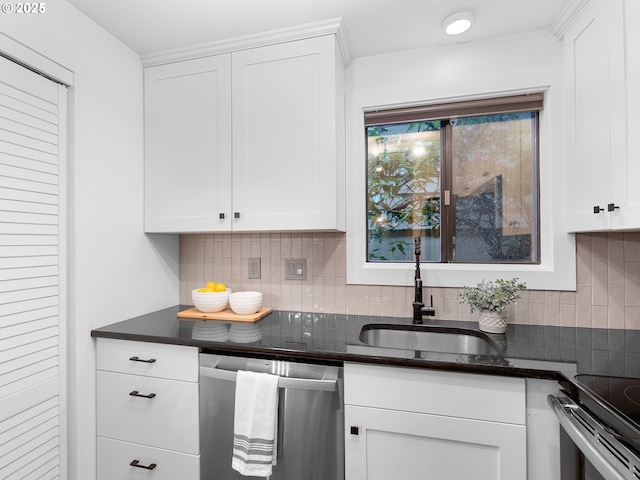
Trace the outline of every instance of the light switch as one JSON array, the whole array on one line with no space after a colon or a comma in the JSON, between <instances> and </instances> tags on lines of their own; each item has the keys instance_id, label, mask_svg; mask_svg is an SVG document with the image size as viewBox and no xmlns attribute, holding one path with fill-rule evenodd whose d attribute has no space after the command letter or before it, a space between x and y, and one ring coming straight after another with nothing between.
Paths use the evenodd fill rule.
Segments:
<instances>
[{"instance_id":1,"label":"light switch","mask_svg":"<svg viewBox=\"0 0 640 480\"><path fill-rule=\"evenodd\" d=\"M291 258L289 259L285 259L285 280L307 280L307 258Z\"/></svg>"}]
</instances>

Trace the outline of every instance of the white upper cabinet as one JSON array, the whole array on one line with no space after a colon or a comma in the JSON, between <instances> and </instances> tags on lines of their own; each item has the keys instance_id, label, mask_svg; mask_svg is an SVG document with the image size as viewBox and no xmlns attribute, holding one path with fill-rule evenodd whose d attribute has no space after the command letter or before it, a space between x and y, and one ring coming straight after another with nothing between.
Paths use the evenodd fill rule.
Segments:
<instances>
[{"instance_id":1,"label":"white upper cabinet","mask_svg":"<svg viewBox=\"0 0 640 480\"><path fill-rule=\"evenodd\" d=\"M294 41L275 34L250 42L230 42L226 52L190 60L155 58L159 64L145 67L145 232L284 231L302 230L337 231L345 229L344 100L343 89L345 62L335 26L333 33L318 30L317 26L305 35L297 34ZM197 56L204 55L198 46Z\"/></svg>"},{"instance_id":2,"label":"white upper cabinet","mask_svg":"<svg viewBox=\"0 0 640 480\"><path fill-rule=\"evenodd\" d=\"M343 92L342 88L344 67L333 35L241 51L233 54L233 206L240 218L234 220L234 230L344 230L344 195Z\"/></svg>"},{"instance_id":3,"label":"white upper cabinet","mask_svg":"<svg viewBox=\"0 0 640 480\"><path fill-rule=\"evenodd\" d=\"M640 181L640 132L640 87L640 56L639 52L640 46L640 3L636 0L625 0L624 7L625 52L626 104L626 141L627 147L624 180L624 193L627 203L625 211L620 212L620 225L613 224L615 227L628 228L640 228L640 189L638 185Z\"/></svg>"},{"instance_id":4,"label":"white upper cabinet","mask_svg":"<svg viewBox=\"0 0 640 480\"><path fill-rule=\"evenodd\" d=\"M231 143L231 54L223 54L214 56L145 68L145 232L217 231L230 229L231 195Z\"/></svg>"},{"instance_id":5,"label":"white upper cabinet","mask_svg":"<svg viewBox=\"0 0 640 480\"><path fill-rule=\"evenodd\" d=\"M567 142L569 187L567 191L568 207L567 229L571 232L640 229L640 193L635 186L640 180L640 166L637 158L640 153L640 142L634 128L638 123L633 106L640 107L640 68L635 45L640 45L640 35L636 26L640 18L639 2L632 0L591 0L564 35L567 84Z\"/></svg>"}]
</instances>

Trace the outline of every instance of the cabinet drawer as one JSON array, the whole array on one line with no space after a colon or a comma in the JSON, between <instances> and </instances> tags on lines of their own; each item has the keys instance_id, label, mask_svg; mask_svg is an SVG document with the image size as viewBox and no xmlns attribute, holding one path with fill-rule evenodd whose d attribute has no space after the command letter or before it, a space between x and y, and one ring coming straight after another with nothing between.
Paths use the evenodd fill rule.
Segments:
<instances>
[{"instance_id":1,"label":"cabinet drawer","mask_svg":"<svg viewBox=\"0 0 640 480\"><path fill-rule=\"evenodd\" d=\"M198 349L194 347L131 341L105 338L97 338L97 369L102 370L163 378L197 382L199 374L198 363Z\"/></svg>"},{"instance_id":2,"label":"cabinet drawer","mask_svg":"<svg viewBox=\"0 0 640 480\"><path fill-rule=\"evenodd\" d=\"M142 445L98 437L97 442L97 480L138 480L142 479L151 480L199 480L199 456L175 452ZM129 465L136 459L140 467ZM155 463L155 468L145 469L140 466L150 466Z\"/></svg>"},{"instance_id":3,"label":"cabinet drawer","mask_svg":"<svg viewBox=\"0 0 640 480\"><path fill-rule=\"evenodd\" d=\"M377 366L347 363L345 367L345 404L467 418L526 425L526 408L525 379L518 378L433 370Z\"/></svg>"},{"instance_id":4,"label":"cabinet drawer","mask_svg":"<svg viewBox=\"0 0 640 480\"><path fill-rule=\"evenodd\" d=\"M97 433L101 436L193 454L199 454L199 385L195 383L124 374L102 371L97 371ZM132 395L132 392L150 397Z\"/></svg>"}]
</instances>

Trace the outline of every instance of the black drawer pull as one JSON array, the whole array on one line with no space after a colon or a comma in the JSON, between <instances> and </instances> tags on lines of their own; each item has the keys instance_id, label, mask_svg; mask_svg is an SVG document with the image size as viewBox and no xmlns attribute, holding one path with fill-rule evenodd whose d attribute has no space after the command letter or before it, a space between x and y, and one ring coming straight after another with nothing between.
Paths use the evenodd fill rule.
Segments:
<instances>
[{"instance_id":1,"label":"black drawer pull","mask_svg":"<svg viewBox=\"0 0 640 480\"><path fill-rule=\"evenodd\" d=\"M155 358L147 359L141 359L137 356L134 356L129 358L130 361L140 362L147 363L153 363L157 360Z\"/></svg>"},{"instance_id":2,"label":"black drawer pull","mask_svg":"<svg viewBox=\"0 0 640 480\"><path fill-rule=\"evenodd\" d=\"M147 395L141 394L137 391L133 390L135 391L130 392L129 395L132 396L147 398L149 398L150 399L155 397L156 395L155 393L151 393Z\"/></svg>"},{"instance_id":3,"label":"black drawer pull","mask_svg":"<svg viewBox=\"0 0 640 480\"><path fill-rule=\"evenodd\" d=\"M130 466L141 468L149 470L153 470L157 465L155 463L151 463L151 464L147 466L143 465L140 464L138 460L133 460L130 464Z\"/></svg>"}]
</instances>

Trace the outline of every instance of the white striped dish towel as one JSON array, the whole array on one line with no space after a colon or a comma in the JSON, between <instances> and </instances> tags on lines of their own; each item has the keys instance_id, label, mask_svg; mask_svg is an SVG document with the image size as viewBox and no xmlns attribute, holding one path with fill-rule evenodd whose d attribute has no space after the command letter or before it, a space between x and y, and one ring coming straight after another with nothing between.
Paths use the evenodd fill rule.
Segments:
<instances>
[{"instance_id":1,"label":"white striped dish towel","mask_svg":"<svg viewBox=\"0 0 640 480\"><path fill-rule=\"evenodd\" d=\"M279 377L271 374L242 371L238 371L236 381L233 452L232 468L245 476L269 477L272 473L272 468L276 463L277 441L278 383Z\"/></svg>"}]
</instances>

